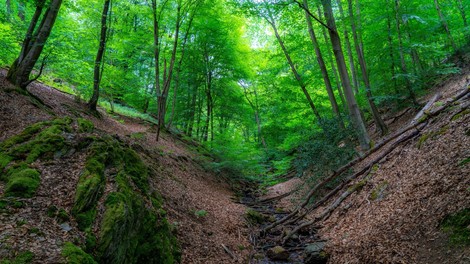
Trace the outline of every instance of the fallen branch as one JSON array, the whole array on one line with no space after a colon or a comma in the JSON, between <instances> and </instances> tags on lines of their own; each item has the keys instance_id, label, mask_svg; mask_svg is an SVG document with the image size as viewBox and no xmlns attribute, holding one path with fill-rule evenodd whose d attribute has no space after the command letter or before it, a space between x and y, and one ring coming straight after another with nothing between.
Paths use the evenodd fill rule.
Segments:
<instances>
[{"instance_id":1,"label":"fallen branch","mask_svg":"<svg viewBox=\"0 0 470 264\"><path fill-rule=\"evenodd\" d=\"M339 198L338 198L319 215L312 220L304 223L300 225L293 230L288 234L287 234L283 240L283 244L285 244L289 238L303 228L311 225L319 221L324 220L349 196L356 191L360 189L366 184L361 182L347 189L347 191L341 194ZM408 135L402 137L389 147L386 151L369 163L360 171L354 174L348 178L348 182L352 181L367 171L372 169L373 166L379 162L394 150L398 145L411 139L419 135L422 128L423 128L428 124L424 124L419 128L414 131ZM326 196L332 197L336 193L338 188L335 189Z\"/></svg>"},{"instance_id":2,"label":"fallen branch","mask_svg":"<svg viewBox=\"0 0 470 264\"><path fill-rule=\"evenodd\" d=\"M419 119L423 116L425 112L429 110L436 101L440 99L441 95L440 93L436 93L434 97L429 101L428 102L418 113L413 119L411 122L411 124L417 123Z\"/></svg>"},{"instance_id":3,"label":"fallen branch","mask_svg":"<svg viewBox=\"0 0 470 264\"><path fill-rule=\"evenodd\" d=\"M424 114L417 122L413 123L402 129L394 133L383 140L370 150L364 155L357 158L353 160L339 169L312 188L312 189L307 195L305 200L295 210L285 217L270 225L266 227L263 231L266 232L275 227L279 225L284 223L301 212L308 204L310 200L317 191L331 181L341 175L347 170L368 157L379 150L393 140L401 136L405 133L417 127L431 117L433 117L439 114L453 103L466 95L470 92L470 88L466 87L458 95L454 97L442 106L428 113L424 112Z\"/></svg>"},{"instance_id":4,"label":"fallen branch","mask_svg":"<svg viewBox=\"0 0 470 264\"><path fill-rule=\"evenodd\" d=\"M221 244L221 245L226 253L233 259L237 259L237 258L232 251L227 248L224 244Z\"/></svg>"}]
</instances>

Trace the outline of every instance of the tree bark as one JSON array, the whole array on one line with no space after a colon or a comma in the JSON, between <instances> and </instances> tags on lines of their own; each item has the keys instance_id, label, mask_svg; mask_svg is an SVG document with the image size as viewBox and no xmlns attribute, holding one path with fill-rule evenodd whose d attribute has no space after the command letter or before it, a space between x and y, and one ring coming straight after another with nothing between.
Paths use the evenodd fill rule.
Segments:
<instances>
[{"instance_id":1,"label":"tree bark","mask_svg":"<svg viewBox=\"0 0 470 264\"><path fill-rule=\"evenodd\" d=\"M400 7L400 0L395 0L395 10L396 26L398 42L399 53L401 65L401 71L403 75L407 75L408 73L407 67L404 55L403 41L402 37L401 28ZM410 81L408 77L405 77L406 87L409 93L409 97L412 101L414 105L419 105L417 101L416 96L414 92Z\"/></svg>"},{"instance_id":2,"label":"tree bark","mask_svg":"<svg viewBox=\"0 0 470 264\"><path fill-rule=\"evenodd\" d=\"M342 121L339 109L332 87L330 79L328 73L318 42L313 26L311 18L307 10L309 9L307 0L303 0L303 4L305 9L305 13L308 30L311 41L315 51L317 61L319 65L325 85L329 98L332 109L334 113L338 119L338 123L340 127L344 128L344 125Z\"/></svg>"},{"instance_id":3,"label":"tree bark","mask_svg":"<svg viewBox=\"0 0 470 264\"><path fill-rule=\"evenodd\" d=\"M438 0L434 0L435 7L439 17L441 24L443 27L448 37L448 39L451 44L454 51L458 50L457 49L456 45L453 38L448 25L447 21L442 12Z\"/></svg>"},{"instance_id":4,"label":"tree bark","mask_svg":"<svg viewBox=\"0 0 470 264\"><path fill-rule=\"evenodd\" d=\"M88 106L91 111L96 111L96 109L100 93L100 86L102 74L101 67L103 59L106 46L107 38L107 22L111 0L105 0L102 13L101 20L101 27L99 47L98 50L94 65L93 94L91 98L88 103Z\"/></svg>"},{"instance_id":5,"label":"tree bark","mask_svg":"<svg viewBox=\"0 0 470 264\"><path fill-rule=\"evenodd\" d=\"M370 82L367 70L367 66L365 61L363 49L361 47L359 39L357 33L354 13L353 11L352 0L348 0L348 7L351 25L351 29L353 36L354 43L359 62L363 80L365 85L366 91L366 95L369 106L370 107L376 128L380 132L382 136L388 133L388 128L383 120L380 115L377 107L373 99Z\"/></svg>"},{"instance_id":6,"label":"tree bark","mask_svg":"<svg viewBox=\"0 0 470 264\"><path fill-rule=\"evenodd\" d=\"M21 88L26 89L26 87L29 83L29 77L36 63L39 58L51 32L61 6L63 0L52 0L43 16L39 27L36 27L42 12L44 1L39 1L27 32L20 55L11 66L6 78L13 84Z\"/></svg>"},{"instance_id":7,"label":"tree bark","mask_svg":"<svg viewBox=\"0 0 470 264\"><path fill-rule=\"evenodd\" d=\"M338 7L340 12L340 17L343 22L344 39L348 56L351 75L352 76L353 86L356 95L359 91L359 83L355 66L353 53L352 52L351 43L349 37L349 32L347 29L347 25L345 21L345 18L342 6L341 0L337 0Z\"/></svg>"},{"instance_id":8,"label":"tree bark","mask_svg":"<svg viewBox=\"0 0 470 264\"><path fill-rule=\"evenodd\" d=\"M463 4L462 0L457 0L458 8L463 21L464 27L468 27L467 19L466 17L465 8Z\"/></svg>"},{"instance_id":9,"label":"tree bark","mask_svg":"<svg viewBox=\"0 0 470 264\"><path fill-rule=\"evenodd\" d=\"M268 9L269 14L266 18L265 16L266 21L270 24L274 31L277 40L284 54L294 76L297 82L305 96L309 105L313 112L315 117L316 117L318 122L319 122L323 121L309 93L306 88L306 86L296 68L291 58L279 33L273 17L269 10Z\"/></svg>"},{"instance_id":10,"label":"tree bark","mask_svg":"<svg viewBox=\"0 0 470 264\"><path fill-rule=\"evenodd\" d=\"M331 0L322 0L322 5L324 9L325 15L326 20L327 18L327 23L330 29L328 30L333 48L336 60L344 90L349 111L351 119L358 136L360 144L362 150L366 150L370 148L370 138L367 131L363 120L361 116L361 112L358 105L353 93L349 79L348 74L340 39L336 29L336 24L335 22L331 5Z\"/></svg>"}]
</instances>

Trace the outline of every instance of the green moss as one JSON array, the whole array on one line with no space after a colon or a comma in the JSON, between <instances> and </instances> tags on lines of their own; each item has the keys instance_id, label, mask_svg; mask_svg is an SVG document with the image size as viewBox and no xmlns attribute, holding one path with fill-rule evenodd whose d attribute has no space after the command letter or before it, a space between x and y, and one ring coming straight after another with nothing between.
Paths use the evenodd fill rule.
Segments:
<instances>
[{"instance_id":1,"label":"green moss","mask_svg":"<svg viewBox=\"0 0 470 264\"><path fill-rule=\"evenodd\" d=\"M13 158L9 156L2 152L0 152L0 175L2 172L6 167L13 159Z\"/></svg>"},{"instance_id":2,"label":"green moss","mask_svg":"<svg viewBox=\"0 0 470 264\"><path fill-rule=\"evenodd\" d=\"M62 255L65 259L66 263L71 264L97 264L97 262L93 259L94 258L85 252L79 247L69 242L66 242L63 247L62 251Z\"/></svg>"},{"instance_id":3,"label":"green moss","mask_svg":"<svg viewBox=\"0 0 470 264\"><path fill-rule=\"evenodd\" d=\"M86 119L82 118L78 118L77 120L78 128L79 132L93 132L94 128L94 124L90 121Z\"/></svg>"},{"instance_id":4,"label":"green moss","mask_svg":"<svg viewBox=\"0 0 470 264\"><path fill-rule=\"evenodd\" d=\"M8 180L5 191L5 195L8 196L23 197L28 198L32 197L35 193L40 184L40 173L33 169L24 169L11 175Z\"/></svg>"},{"instance_id":5,"label":"green moss","mask_svg":"<svg viewBox=\"0 0 470 264\"><path fill-rule=\"evenodd\" d=\"M348 189L349 192L353 192L361 190L367 183L367 179L364 179L362 180L350 187Z\"/></svg>"},{"instance_id":6,"label":"green moss","mask_svg":"<svg viewBox=\"0 0 470 264\"><path fill-rule=\"evenodd\" d=\"M134 139L145 139L145 133L141 132L136 133L131 134L131 136L130 137Z\"/></svg>"},{"instance_id":7,"label":"green moss","mask_svg":"<svg viewBox=\"0 0 470 264\"><path fill-rule=\"evenodd\" d=\"M452 215L446 217L441 224L441 228L447 233L449 234L450 242L456 245L470 245L470 208L466 208Z\"/></svg>"},{"instance_id":8,"label":"green moss","mask_svg":"<svg viewBox=\"0 0 470 264\"><path fill-rule=\"evenodd\" d=\"M388 182L386 181L385 181L381 183L371 192L370 197L370 199L374 201L377 200L382 199L384 195L384 192L388 186Z\"/></svg>"},{"instance_id":9,"label":"green moss","mask_svg":"<svg viewBox=\"0 0 470 264\"><path fill-rule=\"evenodd\" d=\"M23 131L19 134L12 137L6 140L2 143L0 144L0 148L4 150L5 150L15 145L26 142L27 141L40 131L46 126L50 124L50 122L39 122L28 127Z\"/></svg>"},{"instance_id":10,"label":"green moss","mask_svg":"<svg viewBox=\"0 0 470 264\"><path fill-rule=\"evenodd\" d=\"M29 251L24 251L26 252L22 252L15 257L15 258L8 260L2 259L4 260L0 260L0 264L24 264L31 263L34 257L34 255L33 253Z\"/></svg>"},{"instance_id":11,"label":"green moss","mask_svg":"<svg viewBox=\"0 0 470 264\"><path fill-rule=\"evenodd\" d=\"M418 149L421 148L426 141L431 138L431 139L435 139L444 134L448 132L449 126L444 126L438 130L423 134L419 139L416 146L417 146Z\"/></svg>"},{"instance_id":12,"label":"green moss","mask_svg":"<svg viewBox=\"0 0 470 264\"><path fill-rule=\"evenodd\" d=\"M47 214L49 218L50 217L52 218L56 216L58 209L56 206L52 205L53 206L49 206L47 210Z\"/></svg>"},{"instance_id":13,"label":"green moss","mask_svg":"<svg viewBox=\"0 0 470 264\"><path fill-rule=\"evenodd\" d=\"M459 113L455 115L451 118L451 121L455 121L470 113L470 109L465 109L467 110L462 111Z\"/></svg>"},{"instance_id":14,"label":"green moss","mask_svg":"<svg viewBox=\"0 0 470 264\"><path fill-rule=\"evenodd\" d=\"M468 164L469 162L470 164L470 157L468 157L463 160L459 162L460 167L461 166L464 166Z\"/></svg>"}]
</instances>

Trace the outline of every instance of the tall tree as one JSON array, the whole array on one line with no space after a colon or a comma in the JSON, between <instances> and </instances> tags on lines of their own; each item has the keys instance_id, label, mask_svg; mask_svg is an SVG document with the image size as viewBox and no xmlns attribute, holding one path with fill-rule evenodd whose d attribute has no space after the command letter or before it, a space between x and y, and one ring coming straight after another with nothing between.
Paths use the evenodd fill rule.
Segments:
<instances>
[{"instance_id":1,"label":"tall tree","mask_svg":"<svg viewBox=\"0 0 470 264\"><path fill-rule=\"evenodd\" d=\"M457 48L455 42L453 38L450 30L446 19L441 10L441 8L438 0L434 0L435 7L439 17L441 24L445 31L448 37L448 41L449 41L454 51L458 49Z\"/></svg>"},{"instance_id":2,"label":"tall tree","mask_svg":"<svg viewBox=\"0 0 470 264\"><path fill-rule=\"evenodd\" d=\"M319 65L321 72L325 85L329 98L330 103L332 107L333 113L337 116L340 128L345 126L342 122L340 113L339 109L333 90L326 65L323 58L317 38L315 32L313 28L312 20L309 13L308 0L303 0L304 10L306 18L307 25L310 38L315 51L317 61Z\"/></svg>"},{"instance_id":3,"label":"tall tree","mask_svg":"<svg viewBox=\"0 0 470 264\"><path fill-rule=\"evenodd\" d=\"M104 2L102 14L101 19L101 25L100 38L98 50L95 60L94 67L93 91L93 94L88 103L89 110L96 111L98 101L100 92L100 84L102 76L102 70L101 70L107 39L107 24L110 7L111 0L105 0Z\"/></svg>"},{"instance_id":4,"label":"tall tree","mask_svg":"<svg viewBox=\"0 0 470 264\"><path fill-rule=\"evenodd\" d=\"M381 117L377 107L373 99L369 77L366 62L364 57L364 53L357 33L356 26L355 17L353 9L352 0L348 0L348 7L351 25L351 29L353 37L354 44L358 59L366 91L366 95L369 106L371 110L372 114L376 127L381 133L382 136L388 133L388 128L387 126Z\"/></svg>"},{"instance_id":5,"label":"tall tree","mask_svg":"<svg viewBox=\"0 0 470 264\"><path fill-rule=\"evenodd\" d=\"M346 64L344 58L344 54L342 50L340 38L338 34L331 4L331 0L323 0L321 1L327 21L328 30L333 48L340 76L343 86L350 115L352 121L358 136L361 148L364 150L370 149L370 138L366 129L364 122L362 118L361 111L354 96L351 85L349 79Z\"/></svg>"},{"instance_id":6,"label":"tall tree","mask_svg":"<svg viewBox=\"0 0 470 264\"><path fill-rule=\"evenodd\" d=\"M273 29L277 40L284 54L287 61L296 80L298 84L306 98L308 103L316 118L318 122L321 122L322 120L321 116L314 103L308 91L305 83L302 77L299 73L280 35L274 18L272 12L270 8L267 3L266 8L267 13L263 17Z\"/></svg>"},{"instance_id":7,"label":"tall tree","mask_svg":"<svg viewBox=\"0 0 470 264\"><path fill-rule=\"evenodd\" d=\"M45 6L45 0L38 0L36 3L36 8L25 36L20 54L11 67L8 73L7 78L10 82L24 89L32 81L38 78L42 71L44 64L44 62L39 73L34 79L30 80L30 75L41 54L47 40L51 32L58 14L62 1L63 0L53 0L47 5L47 9L42 16L42 21L38 24L40 18Z\"/></svg>"}]
</instances>

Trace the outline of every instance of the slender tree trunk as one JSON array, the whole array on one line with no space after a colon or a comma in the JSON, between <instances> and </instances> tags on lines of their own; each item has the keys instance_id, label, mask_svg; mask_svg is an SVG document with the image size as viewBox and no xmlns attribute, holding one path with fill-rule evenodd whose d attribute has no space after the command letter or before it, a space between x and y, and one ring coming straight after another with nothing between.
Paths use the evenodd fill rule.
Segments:
<instances>
[{"instance_id":1,"label":"slender tree trunk","mask_svg":"<svg viewBox=\"0 0 470 264\"><path fill-rule=\"evenodd\" d=\"M366 129L365 125L361 116L361 112L353 93L351 85L349 79L346 64L344 59L344 55L342 50L341 43L339 36L337 32L336 24L334 19L333 12L331 5L331 0L321 0L322 4L329 29L329 33L335 56L341 79L346 97L347 102L349 111L351 118L359 139L360 145L362 150L366 150L370 148L370 138Z\"/></svg>"},{"instance_id":2,"label":"slender tree trunk","mask_svg":"<svg viewBox=\"0 0 470 264\"><path fill-rule=\"evenodd\" d=\"M52 0L43 16L39 27L35 30L38 21L43 9L44 1L39 1L26 35L20 55L15 61L8 72L7 79L15 85L25 89L30 82L29 78L32 71L43 50L45 44L51 32L59 11L62 1L63 0Z\"/></svg>"},{"instance_id":3,"label":"slender tree trunk","mask_svg":"<svg viewBox=\"0 0 470 264\"><path fill-rule=\"evenodd\" d=\"M451 44L454 51L458 50L457 49L457 48L451 33L446 19L441 10L438 0L434 0L435 7L439 17L440 21L442 25L445 30L448 37L448 40Z\"/></svg>"},{"instance_id":4,"label":"slender tree trunk","mask_svg":"<svg viewBox=\"0 0 470 264\"><path fill-rule=\"evenodd\" d=\"M359 91L359 83L355 66L353 52L352 53L351 43L349 37L349 32L347 28L347 25L345 21L344 11L343 10L341 0L337 0L338 7L340 12L340 17L343 22L344 39L345 41L348 56L350 69L351 74L353 83L354 91L357 94Z\"/></svg>"},{"instance_id":5,"label":"slender tree trunk","mask_svg":"<svg viewBox=\"0 0 470 264\"><path fill-rule=\"evenodd\" d=\"M400 95L399 94L396 77L395 74L395 67L396 67L395 63L395 59L393 45L392 33L391 26L391 20L390 16L387 16L387 23L388 37L389 53L391 65L390 67L391 73L391 79L393 79L394 90L396 95Z\"/></svg>"},{"instance_id":6,"label":"slender tree trunk","mask_svg":"<svg viewBox=\"0 0 470 264\"><path fill-rule=\"evenodd\" d=\"M6 0L5 4L6 6L6 17L7 21L10 21L11 17L12 10L11 9L11 0Z\"/></svg>"},{"instance_id":7,"label":"slender tree trunk","mask_svg":"<svg viewBox=\"0 0 470 264\"><path fill-rule=\"evenodd\" d=\"M342 105L343 106L345 111L348 111L348 109L345 101L341 83L338 73L338 71L334 61L334 57L331 52L332 48L330 47L329 40L325 27L321 27L322 34L325 42L327 52L327 56L332 69L333 74L335 82L336 82L336 88L338 92ZM321 9L321 8L318 4L317 9L319 18L322 19L323 15Z\"/></svg>"},{"instance_id":8,"label":"slender tree trunk","mask_svg":"<svg viewBox=\"0 0 470 264\"><path fill-rule=\"evenodd\" d=\"M403 44L401 29L400 7L400 0L395 0L395 10L396 26L398 42L399 53L401 65L401 71L403 75L407 75L409 73L408 72L404 55L404 51ZM408 77L405 77L406 87L409 93L409 97L412 101L414 105L419 105L417 101L416 96L414 92L410 81Z\"/></svg>"},{"instance_id":9,"label":"slender tree trunk","mask_svg":"<svg viewBox=\"0 0 470 264\"><path fill-rule=\"evenodd\" d=\"M297 82L304 94L314 114L314 115L317 119L317 121L321 123L322 119L309 93L306 88L306 86L296 68L284 44L280 36L276 25L274 20L270 13L269 17L265 18L268 23L270 24L274 31L279 44L281 47L290 67L293 74Z\"/></svg>"},{"instance_id":10,"label":"slender tree trunk","mask_svg":"<svg viewBox=\"0 0 470 264\"><path fill-rule=\"evenodd\" d=\"M195 85L193 91L191 103L191 106L189 116L187 133L189 137L191 137L193 132L193 128L195 119L196 107L196 103L198 91L198 89L197 85Z\"/></svg>"},{"instance_id":11,"label":"slender tree trunk","mask_svg":"<svg viewBox=\"0 0 470 264\"><path fill-rule=\"evenodd\" d=\"M102 13L101 22L101 29L99 46L94 66L93 94L91 98L88 103L89 110L96 111L98 101L100 92L100 84L102 75L100 70L104 55L107 39L107 20L109 13L110 0L105 0Z\"/></svg>"},{"instance_id":12,"label":"slender tree trunk","mask_svg":"<svg viewBox=\"0 0 470 264\"><path fill-rule=\"evenodd\" d=\"M359 62L362 75L366 90L366 95L372 114L376 127L376 129L380 132L382 136L388 133L388 128L385 123L381 117L377 107L373 99L370 82L367 70L367 67L364 56L364 53L360 45L359 39L357 34L356 27L355 18L353 10L352 1L348 0L348 7L351 25L351 29L353 36L354 43Z\"/></svg>"},{"instance_id":13,"label":"slender tree trunk","mask_svg":"<svg viewBox=\"0 0 470 264\"><path fill-rule=\"evenodd\" d=\"M338 125L343 128L345 127L342 121L339 109L332 87L331 83L321 51L318 42L313 26L311 18L307 10L309 9L307 0L303 0L303 4L305 9L305 14L310 38L315 51L317 61L319 65L325 85L329 98L332 109L334 113L338 119Z\"/></svg>"},{"instance_id":14,"label":"slender tree trunk","mask_svg":"<svg viewBox=\"0 0 470 264\"><path fill-rule=\"evenodd\" d=\"M18 16L22 22L23 21L25 20L25 4L24 0L19 0L18 3Z\"/></svg>"},{"instance_id":15,"label":"slender tree trunk","mask_svg":"<svg viewBox=\"0 0 470 264\"><path fill-rule=\"evenodd\" d=\"M465 8L463 4L462 0L457 0L458 8L463 21L464 27L468 27L467 19L466 17Z\"/></svg>"},{"instance_id":16,"label":"slender tree trunk","mask_svg":"<svg viewBox=\"0 0 470 264\"><path fill-rule=\"evenodd\" d=\"M167 72L166 64L165 60L165 74L164 78L163 89L159 98L158 103L158 107L159 111L158 114L158 118L157 140L158 142L161 129L165 127L166 104L169 91L171 85L172 77L176 59L176 54L178 46L179 33L181 24L181 3L182 2L178 1L177 10L177 15L175 29L175 33L172 51L170 62L170 65Z\"/></svg>"}]
</instances>

